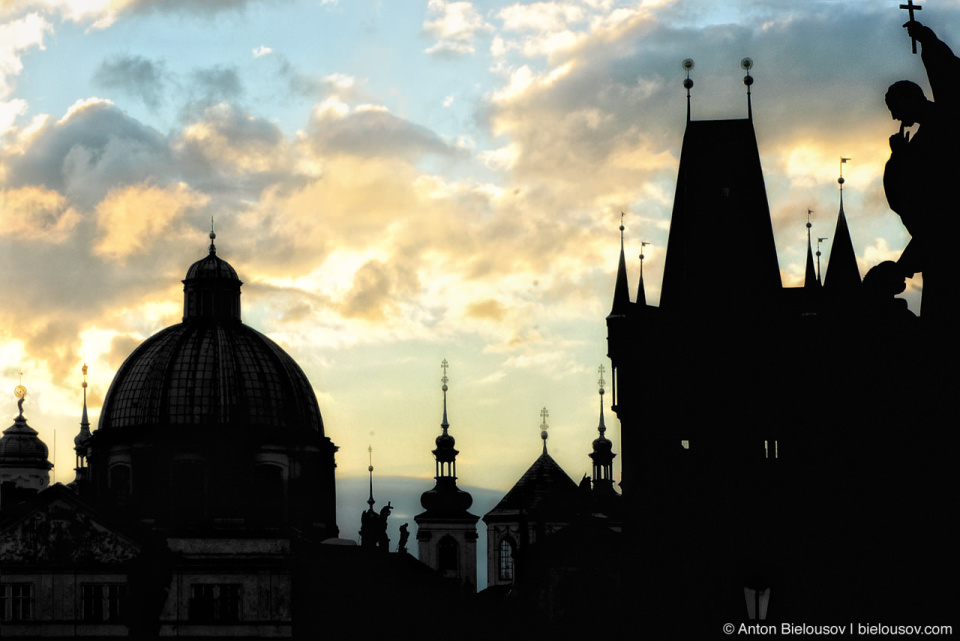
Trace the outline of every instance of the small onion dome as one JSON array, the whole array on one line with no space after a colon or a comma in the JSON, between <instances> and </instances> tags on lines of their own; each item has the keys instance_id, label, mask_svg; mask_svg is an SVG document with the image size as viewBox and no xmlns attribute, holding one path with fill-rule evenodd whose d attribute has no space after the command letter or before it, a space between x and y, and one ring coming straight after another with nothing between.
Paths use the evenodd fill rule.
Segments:
<instances>
[{"instance_id":1,"label":"small onion dome","mask_svg":"<svg viewBox=\"0 0 960 641\"><path fill-rule=\"evenodd\" d=\"M216 249L212 241L215 236L211 231L211 243L208 255L190 266L183 281L184 287L184 321L195 318L214 318L220 320L241 320L240 296L241 282L234 268L227 262L216 255Z\"/></svg>"},{"instance_id":2,"label":"small onion dome","mask_svg":"<svg viewBox=\"0 0 960 641\"><path fill-rule=\"evenodd\" d=\"M451 477L441 477L434 488L421 494L421 506L432 515L438 515L445 514L449 515L462 513L469 509L473 502L471 494L460 489L456 486L455 479Z\"/></svg>"},{"instance_id":3,"label":"small onion dome","mask_svg":"<svg viewBox=\"0 0 960 641\"><path fill-rule=\"evenodd\" d=\"M603 435L601 435L596 439L592 443L594 453L599 454L608 454L612 451L613 443Z\"/></svg>"},{"instance_id":4,"label":"small onion dome","mask_svg":"<svg viewBox=\"0 0 960 641\"><path fill-rule=\"evenodd\" d=\"M90 439L92 435L89 429L82 429L77 435L74 439L74 443L76 448L84 447Z\"/></svg>"},{"instance_id":5,"label":"small onion dome","mask_svg":"<svg viewBox=\"0 0 960 641\"><path fill-rule=\"evenodd\" d=\"M437 448L432 452L438 461L445 462L449 462L454 461L459 451L455 449L455 438L448 433L445 427L443 433L437 437L435 441Z\"/></svg>"},{"instance_id":6,"label":"small onion dome","mask_svg":"<svg viewBox=\"0 0 960 641\"><path fill-rule=\"evenodd\" d=\"M22 414L14 419L14 424L3 432L3 436L0 440L0 468L27 468L43 470L50 470L53 466L48 460L49 449L38 436L38 432L28 425L25 417Z\"/></svg>"}]
</instances>

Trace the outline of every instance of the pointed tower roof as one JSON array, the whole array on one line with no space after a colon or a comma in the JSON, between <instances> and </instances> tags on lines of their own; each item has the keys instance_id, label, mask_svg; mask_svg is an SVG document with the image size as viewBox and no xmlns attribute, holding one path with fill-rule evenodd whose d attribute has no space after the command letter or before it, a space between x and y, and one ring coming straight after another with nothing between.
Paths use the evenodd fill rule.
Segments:
<instances>
[{"instance_id":1,"label":"pointed tower roof","mask_svg":"<svg viewBox=\"0 0 960 641\"><path fill-rule=\"evenodd\" d=\"M646 307L646 302L643 271L643 262L645 258L643 251L643 248L651 243L641 241L641 252L639 256L640 262L640 275L637 292L636 303L639 309Z\"/></svg>"},{"instance_id":2,"label":"pointed tower roof","mask_svg":"<svg viewBox=\"0 0 960 641\"><path fill-rule=\"evenodd\" d=\"M844 211L843 200L843 185L845 181L842 175L838 180L840 187L840 201L838 217L830 258L824 279L824 291L833 296L856 293L859 289L862 281L857 263L856 256Z\"/></svg>"},{"instance_id":3,"label":"pointed tower roof","mask_svg":"<svg viewBox=\"0 0 960 641\"><path fill-rule=\"evenodd\" d=\"M812 225L809 221L809 216L813 212L808 209L808 221L806 224L808 236L808 249L807 253L804 286L806 288L819 289L821 286L814 262L812 246L811 230Z\"/></svg>"},{"instance_id":4,"label":"pointed tower roof","mask_svg":"<svg viewBox=\"0 0 960 641\"><path fill-rule=\"evenodd\" d=\"M82 413L80 425L80 430L74 440L75 445L75 449L79 450L85 447L91 436L90 425L88 418L87 405L87 390L88 384L86 380L88 367L85 363L82 368L82 372L84 379L82 384L83 394L83 400Z\"/></svg>"},{"instance_id":5,"label":"pointed tower roof","mask_svg":"<svg viewBox=\"0 0 960 641\"><path fill-rule=\"evenodd\" d=\"M621 211L621 224L619 228L621 237L621 244L619 260L612 307L609 316L624 316L628 314L630 305L630 300L624 249L624 226L622 222L623 213Z\"/></svg>"},{"instance_id":6,"label":"pointed tower roof","mask_svg":"<svg viewBox=\"0 0 960 641\"><path fill-rule=\"evenodd\" d=\"M714 121L691 121L687 123L683 142L663 276L660 307L665 310L697 305L709 306L726 305L746 300L761 305L778 294L781 288L779 267L757 142L752 119ZM732 258L722 257L723 246L735 247L736 255ZM733 264L733 272L721 278L723 264Z\"/></svg>"},{"instance_id":7,"label":"pointed tower roof","mask_svg":"<svg viewBox=\"0 0 960 641\"><path fill-rule=\"evenodd\" d=\"M552 521L569 522L576 514L576 508L581 497L578 486L563 470L547 452L547 426L545 420L548 415L545 407L541 412L543 420L541 427L541 437L543 441L543 452L526 471L497 505L484 518L485 522L522 513L543 521Z\"/></svg>"}]
</instances>

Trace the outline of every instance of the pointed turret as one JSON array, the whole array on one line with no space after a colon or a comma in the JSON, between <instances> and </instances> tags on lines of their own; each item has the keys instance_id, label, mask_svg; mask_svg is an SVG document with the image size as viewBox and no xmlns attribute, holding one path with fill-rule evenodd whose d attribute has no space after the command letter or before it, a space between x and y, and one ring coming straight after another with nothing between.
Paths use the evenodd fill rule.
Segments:
<instances>
[{"instance_id":1,"label":"pointed turret","mask_svg":"<svg viewBox=\"0 0 960 641\"><path fill-rule=\"evenodd\" d=\"M591 454L589 455L593 462L593 492L597 495L604 495L615 494L613 475L613 460L616 456L612 450L612 442L605 437L606 428L604 420L603 402L605 391L604 369L602 365L598 369L600 376L598 381L599 389L600 409L598 430L599 434L598 438L593 441Z\"/></svg>"},{"instance_id":2,"label":"pointed turret","mask_svg":"<svg viewBox=\"0 0 960 641\"><path fill-rule=\"evenodd\" d=\"M75 483L81 484L87 480L87 471L88 443L92 435L90 429L90 424L88 419L87 404L87 390L88 384L86 379L88 367L85 363L82 367L83 380L82 384L83 394L83 403L80 430L74 440L76 456L75 476Z\"/></svg>"},{"instance_id":3,"label":"pointed turret","mask_svg":"<svg viewBox=\"0 0 960 641\"><path fill-rule=\"evenodd\" d=\"M445 358L441 364L442 371L443 415L441 426L442 433L436 439L436 447L433 451L436 463L435 487L421 495L421 504L425 511L414 518L418 526L417 536L420 561L438 571L459 589L469 593L476 592L476 523L480 517L467 512L473 501L471 494L458 488L456 482L456 457L455 438L448 433L447 402L448 380L447 373L448 363Z\"/></svg>"},{"instance_id":4,"label":"pointed turret","mask_svg":"<svg viewBox=\"0 0 960 641\"><path fill-rule=\"evenodd\" d=\"M643 262L645 258L643 251L643 248L651 243L641 241L641 252L639 256L640 262L640 275L637 292L636 305L638 310L642 310L646 307L646 303L643 268Z\"/></svg>"},{"instance_id":5,"label":"pointed turret","mask_svg":"<svg viewBox=\"0 0 960 641\"><path fill-rule=\"evenodd\" d=\"M824 279L824 290L833 298L855 296L859 291L862 282L857 263L856 256L845 215L843 203L843 185L845 181L841 174L838 180L840 187L840 200L838 218L830 258Z\"/></svg>"},{"instance_id":6,"label":"pointed turret","mask_svg":"<svg viewBox=\"0 0 960 641\"><path fill-rule=\"evenodd\" d=\"M626 316L629 312L631 302L630 300L625 257L624 246L624 232L625 228L622 222L623 213L621 213L621 223L620 227L621 243L620 253L612 307L608 318Z\"/></svg>"},{"instance_id":7,"label":"pointed turret","mask_svg":"<svg viewBox=\"0 0 960 641\"><path fill-rule=\"evenodd\" d=\"M809 221L809 216L813 212L808 209L808 222L806 223L808 238L808 247L805 272L804 287L812 289L819 289L821 285L818 274L814 264L812 245L811 231L812 225Z\"/></svg>"}]
</instances>

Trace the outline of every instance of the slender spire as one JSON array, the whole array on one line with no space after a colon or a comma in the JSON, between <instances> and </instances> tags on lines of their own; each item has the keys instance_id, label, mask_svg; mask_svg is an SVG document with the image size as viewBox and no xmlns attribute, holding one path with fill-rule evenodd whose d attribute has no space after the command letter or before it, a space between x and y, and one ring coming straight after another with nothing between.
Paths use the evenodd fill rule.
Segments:
<instances>
[{"instance_id":1,"label":"slender spire","mask_svg":"<svg viewBox=\"0 0 960 641\"><path fill-rule=\"evenodd\" d=\"M209 253L211 255L215 255L216 251L215 242L216 234L214 230L214 219L211 215L211 230L209 236L210 240Z\"/></svg>"},{"instance_id":2,"label":"slender spire","mask_svg":"<svg viewBox=\"0 0 960 641\"><path fill-rule=\"evenodd\" d=\"M842 175L842 167L850 158L841 158L841 174L838 180L840 200L838 218L830 260L824 280L824 289L832 294L845 293L851 293L857 290L862 282L856 260L856 256L845 215L843 201L843 187L845 180Z\"/></svg>"},{"instance_id":3,"label":"slender spire","mask_svg":"<svg viewBox=\"0 0 960 641\"><path fill-rule=\"evenodd\" d=\"M77 482L86 481L87 455L87 445L91 435L87 409L87 377L88 367L85 363L82 367L83 383L82 381L83 399L83 403L81 420L80 425L80 431L74 439L76 458L75 472Z\"/></svg>"},{"instance_id":4,"label":"slender spire","mask_svg":"<svg viewBox=\"0 0 960 641\"><path fill-rule=\"evenodd\" d=\"M638 308L643 309L646 305L643 271L643 262L645 258L643 251L643 248L651 243L641 241L641 252L639 256L640 262L640 276L637 293L636 301Z\"/></svg>"},{"instance_id":5,"label":"slender spire","mask_svg":"<svg viewBox=\"0 0 960 641\"><path fill-rule=\"evenodd\" d=\"M447 359L443 359L441 366L443 373L441 380L442 384L443 400L443 416L441 426L445 436L449 427L447 416L447 394L448 388L447 384L449 380L447 376L447 370L449 366Z\"/></svg>"},{"instance_id":6,"label":"slender spire","mask_svg":"<svg viewBox=\"0 0 960 641\"><path fill-rule=\"evenodd\" d=\"M683 86L686 90L687 106L686 119L689 124L691 118L691 89L694 85L693 81L690 77L690 72L695 66L694 60L691 58L687 58L682 61L682 67L686 73L686 77L683 82Z\"/></svg>"},{"instance_id":7,"label":"slender spire","mask_svg":"<svg viewBox=\"0 0 960 641\"><path fill-rule=\"evenodd\" d=\"M808 239L808 249L807 253L804 288L820 288L820 283L818 273L814 266L811 233L812 224L809 217L814 213L809 208L807 212L808 220L806 224Z\"/></svg>"},{"instance_id":8,"label":"slender spire","mask_svg":"<svg viewBox=\"0 0 960 641\"><path fill-rule=\"evenodd\" d=\"M821 267L820 258L822 254L821 249L821 244L830 237L818 237L818 246L816 254L817 260L817 277L818 281L822 286Z\"/></svg>"},{"instance_id":9,"label":"slender spire","mask_svg":"<svg viewBox=\"0 0 960 641\"><path fill-rule=\"evenodd\" d=\"M547 453L547 448L548 430L549 426L546 422L546 419L549 415L548 409L544 406L541 411L540 414L542 421L540 426L541 430L540 436L543 442L543 454L546 455Z\"/></svg>"},{"instance_id":10,"label":"slender spire","mask_svg":"<svg viewBox=\"0 0 960 641\"><path fill-rule=\"evenodd\" d=\"M610 314L612 316L622 316L628 313L630 301L624 247L624 232L625 228L623 224L624 213L621 211L621 221L620 228L621 244L614 296L612 308Z\"/></svg>"},{"instance_id":11,"label":"slender spire","mask_svg":"<svg viewBox=\"0 0 960 641\"><path fill-rule=\"evenodd\" d=\"M753 66L752 58L746 57L741 60L741 67L746 73L743 82L747 89L748 115L748 119L752 122L752 104L751 87L754 81L750 73Z\"/></svg>"},{"instance_id":12,"label":"slender spire","mask_svg":"<svg viewBox=\"0 0 960 641\"><path fill-rule=\"evenodd\" d=\"M372 483L374 467L372 464L372 444L368 448L369 466L368 464L369 482L369 497L367 502L369 507L369 511L373 512L373 506L375 502L373 495L373 483Z\"/></svg>"},{"instance_id":13,"label":"slender spire","mask_svg":"<svg viewBox=\"0 0 960 641\"><path fill-rule=\"evenodd\" d=\"M606 428L604 420L603 403L606 382L604 378L605 368L601 365L598 369L599 376L598 383L599 390L600 410L598 429L599 437L593 441L592 447L593 451L589 455L593 462L593 488L595 492L602 494L615 494L613 487L613 460L616 456L612 451L612 442L605 437Z\"/></svg>"}]
</instances>

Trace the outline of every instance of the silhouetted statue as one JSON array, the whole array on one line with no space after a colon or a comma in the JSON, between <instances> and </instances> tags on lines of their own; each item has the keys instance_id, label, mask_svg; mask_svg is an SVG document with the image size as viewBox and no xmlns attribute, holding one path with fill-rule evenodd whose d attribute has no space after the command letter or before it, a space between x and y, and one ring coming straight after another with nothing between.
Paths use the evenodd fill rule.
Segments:
<instances>
[{"instance_id":1,"label":"silhouetted statue","mask_svg":"<svg viewBox=\"0 0 960 641\"><path fill-rule=\"evenodd\" d=\"M398 553L407 553L406 544L409 538L408 524L405 523L399 528L400 532L400 538L398 546Z\"/></svg>"},{"instance_id":2,"label":"silhouetted statue","mask_svg":"<svg viewBox=\"0 0 960 641\"><path fill-rule=\"evenodd\" d=\"M932 30L915 21L904 24L910 35L922 44L922 60L926 69L935 102L928 101L919 85L909 81L900 81L891 85L886 95L886 103L894 119L901 121L900 131L890 137L891 156L884 171L884 186L889 205L899 216L913 238L897 262L904 276L912 277L916 272L923 272L922 317L940 324L949 319L960 318L960 300L952 283L950 245L960 227L960 192L957 187L960 176L960 155L956 151L960 146L960 61L945 43L939 40ZM913 138L904 129L917 123L921 124Z\"/></svg>"},{"instance_id":3,"label":"silhouetted statue","mask_svg":"<svg viewBox=\"0 0 960 641\"><path fill-rule=\"evenodd\" d=\"M906 321L916 317L908 308L906 300L895 297L906 289L904 273L894 261L884 261L870 269L864 277L861 291L864 299L865 309L870 317L891 322Z\"/></svg>"}]
</instances>

